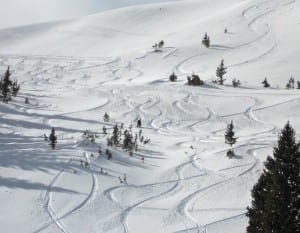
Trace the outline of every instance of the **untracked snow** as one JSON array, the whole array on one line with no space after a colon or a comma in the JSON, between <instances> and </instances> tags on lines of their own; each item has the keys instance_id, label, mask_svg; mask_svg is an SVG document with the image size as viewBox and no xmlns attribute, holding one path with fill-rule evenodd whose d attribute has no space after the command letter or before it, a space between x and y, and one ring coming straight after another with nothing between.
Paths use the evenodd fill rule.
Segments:
<instances>
[{"instance_id":1,"label":"untracked snow","mask_svg":"<svg viewBox=\"0 0 300 233\"><path fill-rule=\"evenodd\" d=\"M62 21L0 30L0 72L2 76L9 65L12 72L12 78L17 79L21 86L20 94L8 104L0 103L0 232L117 233L123 232L132 233L202 232L206 229L207 233L245 233L248 222L245 209L251 202L251 190L263 170L263 164L276 142L279 130L289 120L298 133L300 132L300 90L286 90L285 85L292 74L300 82L299 56L300 52L300 2L296 0L184 0L127 7L68 21ZM133 131L138 132L136 121L142 118L142 131L151 141L146 145L141 145L132 158L122 150L112 149L113 159L108 161L104 154L99 156L97 152L100 144L104 153L106 147L106 137L100 133L95 144L88 143L80 137L85 130L101 133L103 125L110 131L116 123L133 124ZM237 157L230 159L225 155L229 147L225 142L224 135L227 125L233 120L238 141L234 148ZM223 58L228 70L224 87L212 84L216 69ZM195 72L208 84L203 87L193 87L185 85L187 76ZM53 151L44 140L43 133L49 134L53 126L58 136L57 148ZM210 35L211 47L207 49L200 43L206 31ZM166 41L162 52L153 52L152 45L161 40ZM231 81L234 77L241 80L241 88L232 88ZM178 81L172 84L168 78L173 71L178 75ZM266 76L272 88L263 88L261 83ZM125 173L129 184L121 184L119 180ZM110 122L102 121L106 111L110 116ZM88 167L80 166L80 160L88 162ZM27 96L30 104L24 103Z\"/></svg>"}]
</instances>

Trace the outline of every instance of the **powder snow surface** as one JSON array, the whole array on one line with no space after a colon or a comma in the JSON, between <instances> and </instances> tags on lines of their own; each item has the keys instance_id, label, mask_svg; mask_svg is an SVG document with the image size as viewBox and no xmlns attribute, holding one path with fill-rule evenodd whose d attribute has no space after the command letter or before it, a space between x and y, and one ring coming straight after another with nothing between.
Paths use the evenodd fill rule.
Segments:
<instances>
[{"instance_id":1,"label":"powder snow surface","mask_svg":"<svg viewBox=\"0 0 300 233\"><path fill-rule=\"evenodd\" d=\"M9 65L12 71L12 78L18 80L21 85L20 95L8 104L0 103L0 232L91 233L101 232L116 233L135 233L202 232L205 228L208 233L245 233L247 225L246 208L251 202L251 190L263 170L263 163L276 144L278 132L288 120L300 133L300 90L285 90L286 84L291 75L300 81L299 47L300 35L300 2L295 0L186 0L134 6L110 11L69 21L64 21L0 30L0 73L3 74ZM80 138L85 129L101 133L104 125L110 133L115 123L133 124L133 132L139 132L135 125L138 118L142 118L142 133L151 140L149 144L140 146L132 158L122 150L111 149L113 156L112 160L107 160L105 155L99 156L97 152L99 145L106 150L106 137L100 133L95 145L88 143ZM238 143L234 146L237 156L231 160L225 156L229 146L224 143L224 133L230 120L234 122ZM212 85L216 68L223 58L228 69L225 86ZM195 72L207 83L204 87L192 87L185 85L186 76ZM43 133L50 134L51 127L55 127L58 138L57 148L53 151L43 139ZM153 52L152 45L161 40L166 41L162 52ZM200 43L206 31L210 37L212 46L208 49ZM232 78L240 79L242 84L240 88L231 87ZM169 82L169 76L173 71L178 75L178 81L174 83ZM266 76L272 87L266 90L261 83ZM123 177L126 172L128 185L120 184L118 177ZM110 122L103 122L103 116L106 111L110 116ZM89 167L80 166L80 160L89 162ZM23 102L28 96L29 104ZM106 174L101 175L101 167Z\"/></svg>"}]
</instances>

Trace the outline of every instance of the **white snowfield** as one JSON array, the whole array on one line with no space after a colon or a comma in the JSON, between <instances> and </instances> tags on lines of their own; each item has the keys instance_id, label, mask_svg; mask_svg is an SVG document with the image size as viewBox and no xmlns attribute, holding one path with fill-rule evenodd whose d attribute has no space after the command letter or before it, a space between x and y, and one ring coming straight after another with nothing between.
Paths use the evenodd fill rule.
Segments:
<instances>
[{"instance_id":1,"label":"white snowfield","mask_svg":"<svg viewBox=\"0 0 300 233\"><path fill-rule=\"evenodd\" d=\"M300 89L287 90L285 86L292 74L300 82L299 47L300 35L300 0L185 0L122 8L78 19L0 30L0 71L2 75L10 65L13 79L20 81L21 87L20 95L8 104L0 104L0 233L46 232L51 233L154 233L185 233L245 233L248 222L245 209L251 202L251 190L263 170L263 163L276 144L278 133L287 121L300 133ZM107 160L105 155L98 156L99 144L104 152L106 148L106 138L101 133L95 144L87 143L80 138L84 130L101 132L105 125L110 133L115 123L133 124L133 131L137 133L136 120L142 118L142 131L151 141L146 145L141 144L132 157L122 150L110 149L113 155L112 160ZM230 159L225 155L230 146L224 143L224 134L227 124L233 120L238 141L234 147L237 157ZM228 68L225 86L219 86L211 83L222 58ZM195 72L208 84L203 87L193 87L185 85L187 76ZM43 138L43 133L50 134L51 127L55 127L58 138L57 148L53 151ZM205 31L211 37L211 46L208 50L201 43ZM166 41L162 52L153 52L152 45L161 40ZM230 81L234 78L241 79L241 88L233 88ZM169 82L169 76L173 71L178 75L178 81L174 83ZM261 83L266 76L272 87L266 90ZM119 180L125 173L129 184L121 184ZM106 111L110 116L110 122L103 122L103 116ZM80 160L89 162L89 167L80 166ZM30 104L24 104L27 96Z\"/></svg>"}]
</instances>

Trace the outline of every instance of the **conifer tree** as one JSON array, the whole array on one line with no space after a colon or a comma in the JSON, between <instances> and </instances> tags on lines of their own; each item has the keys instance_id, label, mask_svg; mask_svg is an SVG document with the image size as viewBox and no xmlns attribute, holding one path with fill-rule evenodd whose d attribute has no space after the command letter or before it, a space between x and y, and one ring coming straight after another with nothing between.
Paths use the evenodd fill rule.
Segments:
<instances>
[{"instance_id":1,"label":"conifer tree","mask_svg":"<svg viewBox=\"0 0 300 233\"><path fill-rule=\"evenodd\" d=\"M164 45L165 43L162 39L158 44L158 48L162 48Z\"/></svg>"},{"instance_id":2,"label":"conifer tree","mask_svg":"<svg viewBox=\"0 0 300 233\"><path fill-rule=\"evenodd\" d=\"M118 145L119 143L119 129L117 124L116 124L113 129L113 133L112 140L114 145Z\"/></svg>"},{"instance_id":3,"label":"conifer tree","mask_svg":"<svg viewBox=\"0 0 300 233\"><path fill-rule=\"evenodd\" d=\"M239 87L241 84L240 80L237 80L235 77L232 81L233 88L234 87Z\"/></svg>"},{"instance_id":4,"label":"conifer tree","mask_svg":"<svg viewBox=\"0 0 300 233\"><path fill-rule=\"evenodd\" d=\"M235 143L236 143L237 139L238 138L234 137L235 133L233 129L234 129L233 121L231 121L231 122L227 127L227 129L225 133L225 143L230 145L231 147L231 149L227 152L227 156L231 158L232 157L235 155L233 150L232 147Z\"/></svg>"},{"instance_id":5,"label":"conifer tree","mask_svg":"<svg viewBox=\"0 0 300 233\"><path fill-rule=\"evenodd\" d=\"M206 48L209 48L210 46L210 39L208 35L207 34L206 32L203 38L202 43Z\"/></svg>"},{"instance_id":6,"label":"conifer tree","mask_svg":"<svg viewBox=\"0 0 300 233\"><path fill-rule=\"evenodd\" d=\"M230 145L232 149L232 146L236 143L237 139L238 138L234 137L235 133L233 129L234 129L233 121L231 121L231 122L227 127L227 129L225 133L225 143Z\"/></svg>"},{"instance_id":7,"label":"conifer tree","mask_svg":"<svg viewBox=\"0 0 300 233\"><path fill-rule=\"evenodd\" d=\"M12 84L11 90L12 94L12 96L16 97L18 92L19 92L20 86L17 82L18 81L14 81Z\"/></svg>"},{"instance_id":8,"label":"conifer tree","mask_svg":"<svg viewBox=\"0 0 300 233\"><path fill-rule=\"evenodd\" d=\"M0 84L0 89L2 97L2 101L6 103L8 102L11 94L11 87L13 83L10 79L11 74L9 66L8 68L4 75L3 79L1 79Z\"/></svg>"},{"instance_id":9,"label":"conifer tree","mask_svg":"<svg viewBox=\"0 0 300 233\"><path fill-rule=\"evenodd\" d=\"M227 71L227 67L225 67L223 58L221 61L221 64L217 68L216 72L216 76L219 78L218 83L221 85L223 85L226 79L224 79L224 75L227 73L226 69Z\"/></svg>"},{"instance_id":10,"label":"conifer tree","mask_svg":"<svg viewBox=\"0 0 300 233\"><path fill-rule=\"evenodd\" d=\"M252 206L248 208L247 215L249 218L249 225L247 228L247 233L264 233L268 232L277 233L300 233L300 212L299 208L300 204L300 146L295 139L295 132L288 122L279 135L278 146L274 148L273 157L268 157L265 165L265 169L252 191Z\"/></svg>"},{"instance_id":11,"label":"conifer tree","mask_svg":"<svg viewBox=\"0 0 300 233\"><path fill-rule=\"evenodd\" d=\"M264 80L262 83L265 88L271 87L270 86L270 84L268 82L266 76Z\"/></svg>"},{"instance_id":12,"label":"conifer tree","mask_svg":"<svg viewBox=\"0 0 300 233\"><path fill-rule=\"evenodd\" d=\"M5 72L4 76L0 81L0 96L2 97L2 101L5 103L6 103L10 100L12 96L16 97L18 92L20 88L20 85L16 82L18 81L13 81L10 79L11 75L10 68L8 67L6 72Z\"/></svg>"},{"instance_id":13,"label":"conifer tree","mask_svg":"<svg viewBox=\"0 0 300 233\"><path fill-rule=\"evenodd\" d=\"M51 133L49 136L50 146L53 148L51 149L55 149L57 141L57 136L55 134L55 130L56 129L52 128Z\"/></svg>"},{"instance_id":14,"label":"conifer tree","mask_svg":"<svg viewBox=\"0 0 300 233\"><path fill-rule=\"evenodd\" d=\"M177 77L174 72L169 76L169 80L172 82L173 82L177 81Z\"/></svg>"}]
</instances>

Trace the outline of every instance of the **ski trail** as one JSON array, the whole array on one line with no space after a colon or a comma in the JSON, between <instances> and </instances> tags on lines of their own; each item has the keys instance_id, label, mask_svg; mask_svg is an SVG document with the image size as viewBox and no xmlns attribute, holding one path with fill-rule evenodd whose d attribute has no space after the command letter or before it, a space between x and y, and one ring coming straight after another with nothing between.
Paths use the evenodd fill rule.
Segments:
<instances>
[{"instance_id":1,"label":"ski trail","mask_svg":"<svg viewBox=\"0 0 300 233\"><path fill-rule=\"evenodd\" d=\"M96 177L92 169L90 171L92 179L92 185L91 190L90 190L88 195L82 202L66 213L59 217L56 214L55 217L55 221L54 222L56 224L65 218L70 216L70 215L74 214L79 211L92 201L92 198L94 198L97 192L98 186L98 182ZM52 223L48 223L37 230L34 232L36 233L40 232L44 230L54 223L50 222ZM91 165L90 161L86 153L84 152L83 154L86 161ZM55 182L56 181L58 177L55 177L57 178L53 181ZM62 231L68 233L70 232L68 231ZM59 177L61 174L60 172Z\"/></svg>"},{"instance_id":2,"label":"ski trail","mask_svg":"<svg viewBox=\"0 0 300 233\"><path fill-rule=\"evenodd\" d=\"M51 224L53 223L59 228L61 232L66 233L70 233L70 232L66 227L61 220L57 215L51 204L52 196L51 188L53 187L59 178L63 173L68 166L72 163L72 159L69 160L69 161L63 168L53 179L48 186L48 188L46 192L45 193L43 201L45 202L44 207L46 210L51 219ZM43 227L39 229L33 232L37 233L45 229Z\"/></svg>"}]
</instances>

